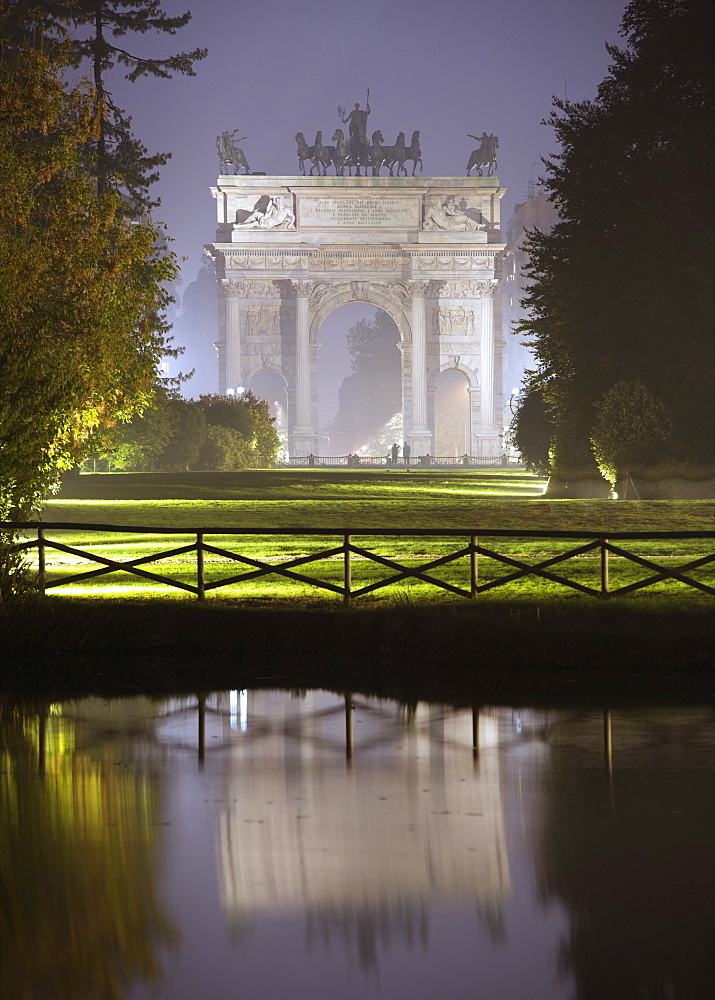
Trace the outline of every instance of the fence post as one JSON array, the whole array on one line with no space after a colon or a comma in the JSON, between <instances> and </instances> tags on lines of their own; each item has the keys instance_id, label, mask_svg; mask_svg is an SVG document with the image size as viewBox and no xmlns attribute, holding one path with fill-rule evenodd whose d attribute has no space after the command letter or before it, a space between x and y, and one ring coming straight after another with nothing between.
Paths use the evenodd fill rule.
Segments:
<instances>
[{"instance_id":1,"label":"fence post","mask_svg":"<svg viewBox=\"0 0 715 1000\"><path fill-rule=\"evenodd\" d=\"M196 532L196 551L197 573L197 599L201 601L205 599L205 588L203 538L203 532Z\"/></svg>"},{"instance_id":2,"label":"fence post","mask_svg":"<svg viewBox=\"0 0 715 1000\"><path fill-rule=\"evenodd\" d=\"M353 708L352 693L348 693L344 695L345 717L346 751L346 757L349 762L353 754Z\"/></svg>"},{"instance_id":3,"label":"fence post","mask_svg":"<svg viewBox=\"0 0 715 1000\"><path fill-rule=\"evenodd\" d=\"M608 542L608 538L602 538L600 550L601 560L601 597L606 598L609 593L609 568L608 551L605 546Z\"/></svg>"},{"instance_id":4,"label":"fence post","mask_svg":"<svg viewBox=\"0 0 715 1000\"><path fill-rule=\"evenodd\" d=\"M45 595L46 575L45 540L45 530L43 526L38 526L38 586L41 594Z\"/></svg>"},{"instance_id":5,"label":"fence post","mask_svg":"<svg viewBox=\"0 0 715 1000\"><path fill-rule=\"evenodd\" d=\"M476 599L478 592L478 555L476 551L470 551L470 590L471 598ZM471 547L475 547L478 542L478 537L473 534L470 538Z\"/></svg>"},{"instance_id":6,"label":"fence post","mask_svg":"<svg viewBox=\"0 0 715 1000\"><path fill-rule=\"evenodd\" d=\"M351 552L349 547L351 543L351 535L345 533L344 538L344 602L348 605L351 601Z\"/></svg>"}]
</instances>

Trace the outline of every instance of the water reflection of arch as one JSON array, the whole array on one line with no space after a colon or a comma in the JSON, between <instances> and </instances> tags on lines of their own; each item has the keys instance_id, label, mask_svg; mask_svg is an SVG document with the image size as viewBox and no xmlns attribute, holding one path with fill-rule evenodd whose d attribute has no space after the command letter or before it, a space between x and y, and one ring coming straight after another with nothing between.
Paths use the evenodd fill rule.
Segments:
<instances>
[{"instance_id":1,"label":"water reflection of arch","mask_svg":"<svg viewBox=\"0 0 715 1000\"><path fill-rule=\"evenodd\" d=\"M324 941L341 940L351 952L359 948L361 962L373 965L379 938L414 940L416 928L421 927L426 948L428 907L433 900L471 904L497 931L511 886L502 793L498 714L419 703L407 711L395 703L356 698L349 704L356 717L354 754L345 762L345 703L336 695L312 690L300 696L283 692L248 692L242 738L233 740L225 762L225 784L219 816L218 856L221 898L230 926L243 927L258 917L302 911Z\"/></svg>"},{"instance_id":2,"label":"water reflection of arch","mask_svg":"<svg viewBox=\"0 0 715 1000\"><path fill-rule=\"evenodd\" d=\"M336 283L335 287L328 290L312 317L310 328L309 339L311 343L317 342L320 328L325 319L336 309L343 305L354 302L366 302L385 311L396 324L401 342L412 342L411 324L402 304L398 301L397 297L375 282L361 282L365 287L356 292L350 285L344 288L343 283Z\"/></svg>"}]
</instances>

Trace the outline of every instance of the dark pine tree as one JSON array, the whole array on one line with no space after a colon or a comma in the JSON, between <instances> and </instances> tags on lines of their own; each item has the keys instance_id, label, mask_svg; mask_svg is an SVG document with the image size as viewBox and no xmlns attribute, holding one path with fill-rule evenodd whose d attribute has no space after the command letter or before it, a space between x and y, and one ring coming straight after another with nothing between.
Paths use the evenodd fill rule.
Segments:
<instances>
[{"instance_id":1,"label":"dark pine tree","mask_svg":"<svg viewBox=\"0 0 715 1000\"><path fill-rule=\"evenodd\" d=\"M531 312L520 331L530 337L538 361L529 386L540 391L556 428L552 445L552 480L566 486L575 471L593 461L589 442L601 398L620 380L638 381L665 407L674 421L673 455L701 462L712 462L714 417L712 383L713 357L713 65L706 27L711 15L709 0L634 0L626 8L621 26L626 48L608 47L612 62L594 100L575 102L556 99L550 121L562 151L548 163L546 180L562 220L549 236L534 232L529 239L532 284L524 302Z\"/></svg>"},{"instance_id":2,"label":"dark pine tree","mask_svg":"<svg viewBox=\"0 0 715 1000\"><path fill-rule=\"evenodd\" d=\"M106 83L107 74L116 66L126 68L125 78L132 82L145 75L166 79L177 73L194 76L194 63L206 57L207 49L199 48L161 59L142 57L131 53L118 41L128 35L158 32L173 35L191 20L190 11L172 18L164 13L161 0L41 0L33 6L39 9L45 25L51 23L60 31L72 30L69 63L75 67L90 62L96 102L96 134L92 157L99 195L114 185L129 198L129 213L137 217L160 203L149 196L149 188L159 177L157 169L170 159L171 153L150 154L144 144L131 133L131 117L115 105Z\"/></svg>"}]
</instances>

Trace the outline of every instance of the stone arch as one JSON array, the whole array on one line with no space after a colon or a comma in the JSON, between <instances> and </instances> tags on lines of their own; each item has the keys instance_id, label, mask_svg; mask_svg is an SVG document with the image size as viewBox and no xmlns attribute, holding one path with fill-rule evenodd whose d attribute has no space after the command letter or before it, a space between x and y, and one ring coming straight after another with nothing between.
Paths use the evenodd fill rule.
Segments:
<instances>
[{"instance_id":1,"label":"stone arch","mask_svg":"<svg viewBox=\"0 0 715 1000\"><path fill-rule=\"evenodd\" d=\"M282 377L288 394L294 391L294 381L291 373L282 366L276 365L268 365L261 363L256 363L245 372L245 382L250 385L251 380L261 371L267 371L274 372Z\"/></svg>"},{"instance_id":2,"label":"stone arch","mask_svg":"<svg viewBox=\"0 0 715 1000\"><path fill-rule=\"evenodd\" d=\"M434 443L438 438L438 432L436 408L437 383L439 376L446 372L457 371L465 377L467 383L466 387L468 396L466 418L467 453L471 455L477 455L479 451L477 431L479 424L479 416L481 399L480 382L477 372L471 367L466 365L459 361L456 365L452 362L445 362L434 368L428 377L426 390L427 396L428 421Z\"/></svg>"},{"instance_id":3,"label":"stone arch","mask_svg":"<svg viewBox=\"0 0 715 1000\"><path fill-rule=\"evenodd\" d=\"M442 364L434 369L430 374L427 385L428 391L434 391L436 388L436 382L439 375L445 371L453 370L457 370L464 374L467 379L470 392L480 390L480 384L477 372L474 369L459 362L457 365L448 362Z\"/></svg>"},{"instance_id":4,"label":"stone arch","mask_svg":"<svg viewBox=\"0 0 715 1000\"><path fill-rule=\"evenodd\" d=\"M411 324L404 309L391 294L382 291L376 283L346 283L340 282L326 292L312 316L310 326L309 339L311 343L317 342L320 328L325 319L336 309L343 305L354 302L365 302L383 310L396 323L401 343L411 342L412 338ZM363 289L355 290L351 284L358 284L368 286Z\"/></svg>"}]
</instances>

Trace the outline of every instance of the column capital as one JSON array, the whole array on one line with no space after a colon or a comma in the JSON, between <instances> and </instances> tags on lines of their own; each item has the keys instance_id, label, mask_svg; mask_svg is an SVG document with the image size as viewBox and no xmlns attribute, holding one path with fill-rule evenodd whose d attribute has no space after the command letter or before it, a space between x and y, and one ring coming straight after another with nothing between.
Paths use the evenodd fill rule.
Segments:
<instances>
[{"instance_id":1,"label":"column capital","mask_svg":"<svg viewBox=\"0 0 715 1000\"><path fill-rule=\"evenodd\" d=\"M493 298L496 294L498 282L495 278L491 280L481 281L474 282L475 289L479 297L484 298Z\"/></svg>"},{"instance_id":2,"label":"column capital","mask_svg":"<svg viewBox=\"0 0 715 1000\"><path fill-rule=\"evenodd\" d=\"M309 298L317 282L303 279L289 279L297 297L302 298Z\"/></svg>"},{"instance_id":3,"label":"column capital","mask_svg":"<svg viewBox=\"0 0 715 1000\"><path fill-rule=\"evenodd\" d=\"M426 295L431 281L427 279L414 279L409 281L409 289L414 299L416 297L424 298Z\"/></svg>"}]
</instances>

